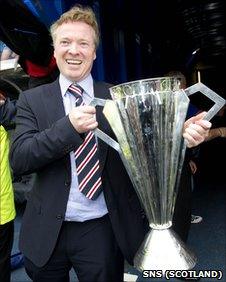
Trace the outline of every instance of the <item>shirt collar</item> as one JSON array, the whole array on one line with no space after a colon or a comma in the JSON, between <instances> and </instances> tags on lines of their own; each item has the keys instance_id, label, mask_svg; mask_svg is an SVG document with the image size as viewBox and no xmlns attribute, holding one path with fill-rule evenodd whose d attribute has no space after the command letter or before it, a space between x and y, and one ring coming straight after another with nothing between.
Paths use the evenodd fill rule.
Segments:
<instances>
[{"instance_id":1,"label":"shirt collar","mask_svg":"<svg viewBox=\"0 0 226 282\"><path fill-rule=\"evenodd\" d=\"M93 83L93 79L90 73L86 78L78 83L77 84L83 88L85 94L86 94L91 98L95 97L94 96ZM75 82L71 81L68 79L62 74L60 74L59 81L61 92L62 97L64 97L66 94L69 86L73 83Z\"/></svg>"}]
</instances>

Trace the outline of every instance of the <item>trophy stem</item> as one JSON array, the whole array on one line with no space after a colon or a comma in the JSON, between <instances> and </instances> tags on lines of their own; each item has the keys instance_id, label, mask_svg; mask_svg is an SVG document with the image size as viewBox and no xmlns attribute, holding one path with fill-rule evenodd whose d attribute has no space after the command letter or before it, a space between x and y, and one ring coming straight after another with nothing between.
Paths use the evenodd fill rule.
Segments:
<instances>
[{"instance_id":1,"label":"trophy stem","mask_svg":"<svg viewBox=\"0 0 226 282\"><path fill-rule=\"evenodd\" d=\"M154 229L150 230L142 244L139 249L134 259L134 265L139 271L150 270L162 270L163 274L167 270L187 270L191 269L196 265L197 259L193 253L188 249L184 243L174 231L170 227L165 229Z\"/></svg>"}]
</instances>

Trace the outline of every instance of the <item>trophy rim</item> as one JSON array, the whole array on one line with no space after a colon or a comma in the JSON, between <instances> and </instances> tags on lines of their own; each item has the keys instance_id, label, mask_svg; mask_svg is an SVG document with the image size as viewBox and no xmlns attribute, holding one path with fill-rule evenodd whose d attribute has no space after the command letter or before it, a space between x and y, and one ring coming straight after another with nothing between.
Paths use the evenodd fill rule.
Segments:
<instances>
[{"instance_id":1,"label":"trophy rim","mask_svg":"<svg viewBox=\"0 0 226 282\"><path fill-rule=\"evenodd\" d=\"M136 83L138 83L150 81L161 80L170 79L175 80L180 79L180 78L179 74L177 77L177 75L175 76L171 76L155 77L143 79L140 79L132 81L122 83L115 85L111 87L110 86L110 90L113 90L115 88L124 86Z\"/></svg>"}]
</instances>

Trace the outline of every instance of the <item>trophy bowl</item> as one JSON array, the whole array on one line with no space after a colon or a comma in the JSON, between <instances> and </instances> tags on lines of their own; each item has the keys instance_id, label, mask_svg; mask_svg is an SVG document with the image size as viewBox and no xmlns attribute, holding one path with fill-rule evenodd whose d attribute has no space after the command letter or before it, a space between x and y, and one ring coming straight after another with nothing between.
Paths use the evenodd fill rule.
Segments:
<instances>
[{"instance_id":1,"label":"trophy bowl","mask_svg":"<svg viewBox=\"0 0 226 282\"><path fill-rule=\"evenodd\" d=\"M134 81L121 84L110 88L110 92L113 100L107 100L103 111L118 140L121 153L121 157L149 221L150 229L138 251L134 259L134 265L139 271L148 270L183 270L193 268L196 262L196 257L186 246L172 229L172 221L179 182L186 148L182 134L183 126L186 116L189 103L189 99L184 91L180 89L180 77L162 77Z\"/></svg>"}]
</instances>

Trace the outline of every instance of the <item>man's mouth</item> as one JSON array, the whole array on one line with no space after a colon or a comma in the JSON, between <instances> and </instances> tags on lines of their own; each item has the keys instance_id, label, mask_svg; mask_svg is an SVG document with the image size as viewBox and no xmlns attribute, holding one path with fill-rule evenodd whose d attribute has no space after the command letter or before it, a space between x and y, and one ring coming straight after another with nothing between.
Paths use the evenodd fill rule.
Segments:
<instances>
[{"instance_id":1,"label":"man's mouth","mask_svg":"<svg viewBox=\"0 0 226 282\"><path fill-rule=\"evenodd\" d=\"M71 65L79 65L83 62L80 60L70 59L66 59L66 62Z\"/></svg>"}]
</instances>

